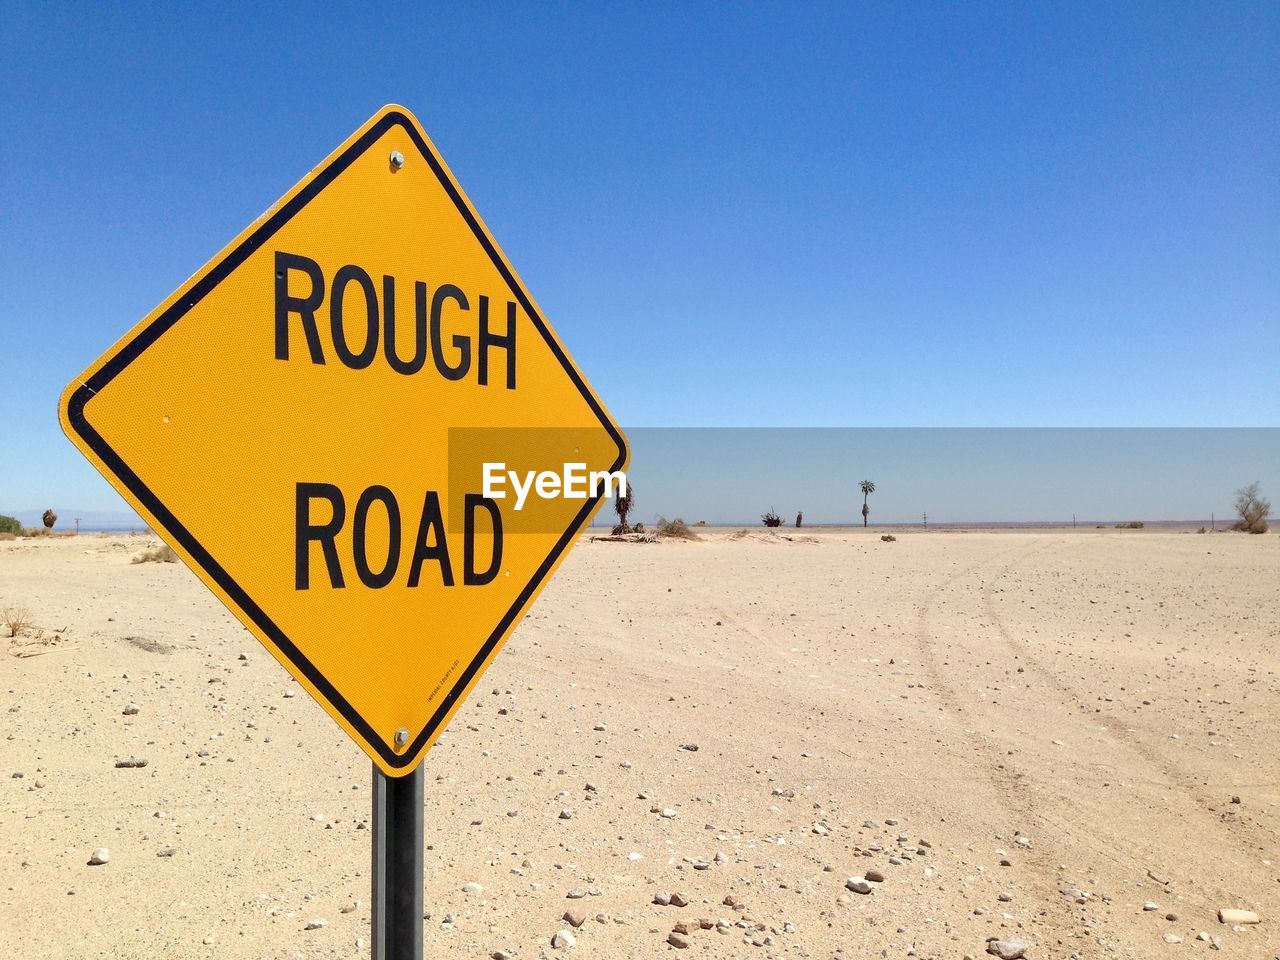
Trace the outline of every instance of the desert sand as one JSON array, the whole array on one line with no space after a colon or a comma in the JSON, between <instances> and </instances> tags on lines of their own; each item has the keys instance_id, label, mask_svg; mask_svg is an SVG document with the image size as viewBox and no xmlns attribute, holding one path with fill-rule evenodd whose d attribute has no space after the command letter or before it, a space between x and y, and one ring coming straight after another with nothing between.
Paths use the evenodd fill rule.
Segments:
<instances>
[{"instance_id":1,"label":"desert sand","mask_svg":"<svg viewBox=\"0 0 1280 960\"><path fill-rule=\"evenodd\" d=\"M1280 537L1139 531L902 532L889 544L875 530L706 531L702 542L580 543L426 762L426 957L985 957L988 938L1027 941L1027 958L1274 957L1280 948ZM85 536L0 543L0 606L25 605L44 638L20 637L0 659L0 958L354 958L368 955L370 762L181 564L132 564L148 537ZM1219 923L1223 907L1258 912L1258 925ZM846 888L852 877L884 877L864 894ZM668 941L677 924L688 931L681 954ZM567 928L577 945L555 948L551 939ZM128 756L147 760L145 768L116 768ZM96 848L110 850L107 864L88 864Z\"/></svg>"}]
</instances>

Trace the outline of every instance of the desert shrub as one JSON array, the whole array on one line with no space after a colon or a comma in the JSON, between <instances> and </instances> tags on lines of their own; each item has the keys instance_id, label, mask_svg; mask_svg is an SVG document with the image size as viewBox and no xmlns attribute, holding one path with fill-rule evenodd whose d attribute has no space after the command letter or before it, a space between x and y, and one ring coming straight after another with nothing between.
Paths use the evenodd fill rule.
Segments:
<instances>
[{"instance_id":1,"label":"desert shrub","mask_svg":"<svg viewBox=\"0 0 1280 960\"><path fill-rule=\"evenodd\" d=\"M176 554L168 544L159 544L147 548L133 559L133 563L161 562L170 563L176 562L178 558Z\"/></svg>"},{"instance_id":2,"label":"desert shrub","mask_svg":"<svg viewBox=\"0 0 1280 960\"><path fill-rule=\"evenodd\" d=\"M10 630L10 637L17 638L30 627L31 622L28 610L24 607L6 607L0 615L0 621Z\"/></svg>"},{"instance_id":3,"label":"desert shrub","mask_svg":"<svg viewBox=\"0 0 1280 960\"><path fill-rule=\"evenodd\" d=\"M22 524L16 519L10 516L4 515L0 515L0 533L7 533L16 536L22 535L24 531Z\"/></svg>"},{"instance_id":4,"label":"desert shrub","mask_svg":"<svg viewBox=\"0 0 1280 960\"><path fill-rule=\"evenodd\" d=\"M782 525L782 519L771 507L770 511L762 515L762 521L766 527L774 528Z\"/></svg>"},{"instance_id":5,"label":"desert shrub","mask_svg":"<svg viewBox=\"0 0 1280 960\"><path fill-rule=\"evenodd\" d=\"M1204 534L1207 532L1207 528L1203 526L1201 526L1197 531L1198 534Z\"/></svg>"},{"instance_id":6,"label":"desert shrub","mask_svg":"<svg viewBox=\"0 0 1280 960\"><path fill-rule=\"evenodd\" d=\"M1133 521L1128 524L1128 528L1133 529L1141 529L1145 526L1143 522Z\"/></svg>"},{"instance_id":7,"label":"desert shrub","mask_svg":"<svg viewBox=\"0 0 1280 960\"><path fill-rule=\"evenodd\" d=\"M664 517L660 517L656 526L656 533L661 538L673 539L696 540L701 538L680 518L669 520Z\"/></svg>"},{"instance_id":8,"label":"desert shrub","mask_svg":"<svg viewBox=\"0 0 1280 960\"><path fill-rule=\"evenodd\" d=\"M1271 502L1261 495L1259 483L1255 481L1237 491L1234 506L1240 519L1232 526L1234 530L1256 534L1265 534L1269 530L1268 520L1271 510Z\"/></svg>"},{"instance_id":9,"label":"desert shrub","mask_svg":"<svg viewBox=\"0 0 1280 960\"><path fill-rule=\"evenodd\" d=\"M645 525L641 522L638 522L632 526L632 532L639 534L644 534L646 531Z\"/></svg>"},{"instance_id":10,"label":"desert shrub","mask_svg":"<svg viewBox=\"0 0 1280 960\"><path fill-rule=\"evenodd\" d=\"M891 534L883 534L880 539L884 542L896 542L897 538Z\"/></svg>"}]
</instances>

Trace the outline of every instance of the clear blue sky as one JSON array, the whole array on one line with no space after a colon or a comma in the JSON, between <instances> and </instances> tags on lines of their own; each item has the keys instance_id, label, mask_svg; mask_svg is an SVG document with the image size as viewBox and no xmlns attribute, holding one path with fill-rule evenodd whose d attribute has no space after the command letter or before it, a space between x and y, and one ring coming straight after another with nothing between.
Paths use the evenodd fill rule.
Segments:
<instances>
[{"instance_id":1,"label":"clear blue sky","mask_svg":"<svg viewBox=\"0 0 1280 960\"><path fill-rule=\"evenodd\" d=\"M452 5L361 6L0 3L0 364L0 510L57 504L110 510L120 502L59 433L54 408L59 389L385 102L401 102L416 112L593 383L625 426L1272 426L1280 423L1280 13L1273 5L1147 4L532 5L460 11Z\"/></svg>"}]
</instances>

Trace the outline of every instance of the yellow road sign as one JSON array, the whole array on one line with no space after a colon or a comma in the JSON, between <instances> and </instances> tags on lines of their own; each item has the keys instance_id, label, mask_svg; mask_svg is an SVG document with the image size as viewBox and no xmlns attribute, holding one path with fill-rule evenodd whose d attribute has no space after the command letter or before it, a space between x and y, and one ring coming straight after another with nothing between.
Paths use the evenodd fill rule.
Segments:
<instances>
[{"instance_id":1,"label":"yellow road sign","mask_svg":"<svg viewBox=\"0 0 1280 960\"><path fill-rule=\"evenodd\" d=\"M602 502L600 488L580 497L535 495L517 512L514 496L484 482L485 462L521 475L531 470L623 471L628 455L624 436L554 333L415 118L401 107L381 109L326 160L67 387L59 404L63 429L80 450L389 776L405 775L417 765Z\"/></svg>"}]
</instances>

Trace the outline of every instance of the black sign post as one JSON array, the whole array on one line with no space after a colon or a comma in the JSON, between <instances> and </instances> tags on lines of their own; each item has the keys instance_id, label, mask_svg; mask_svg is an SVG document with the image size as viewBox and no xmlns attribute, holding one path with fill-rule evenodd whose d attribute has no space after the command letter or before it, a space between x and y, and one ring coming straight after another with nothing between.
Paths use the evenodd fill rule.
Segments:
<instances>
[{"instance_id":1,"label":"black sign post","mask_svg":"<svg viewBox=\"0 0 1280 960\"><path fill-rule=\"evenodd\" d=\"M411 774L398 778L387 777L374 765L373 770L372 886L372 960L423 960L424 802L424 776L421 764Z\"/></svg>"}]
</instances>

